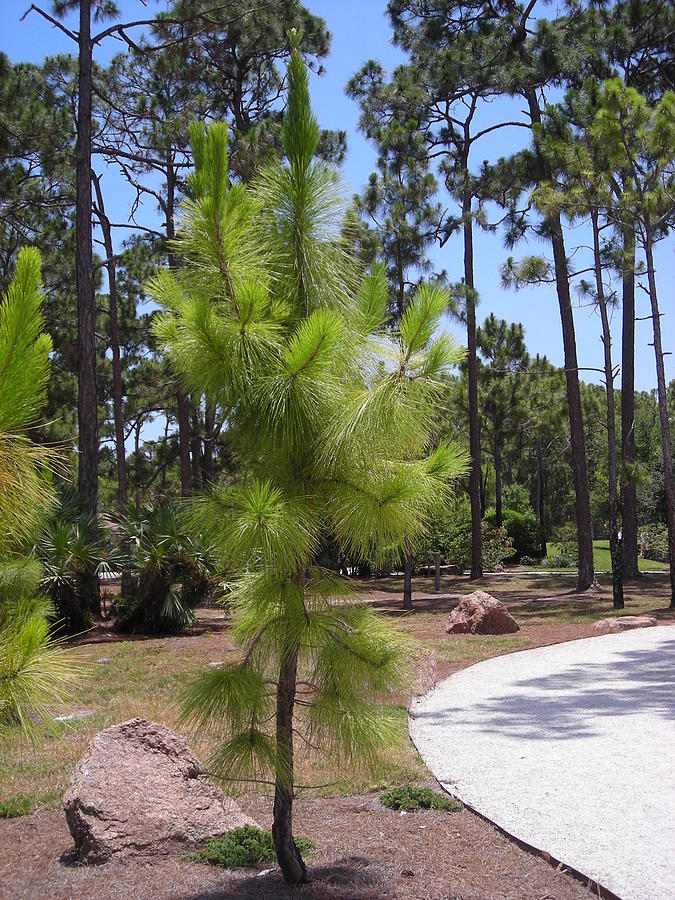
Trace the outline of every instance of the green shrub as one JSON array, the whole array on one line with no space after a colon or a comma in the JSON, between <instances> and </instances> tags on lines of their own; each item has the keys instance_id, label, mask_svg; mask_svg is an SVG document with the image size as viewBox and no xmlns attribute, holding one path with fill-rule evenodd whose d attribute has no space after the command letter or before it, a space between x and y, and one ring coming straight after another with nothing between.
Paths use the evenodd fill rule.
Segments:
<instances>
[{"instance_id":1,"label":"green shrub","mask_svg":"<svg viewBox=\"0 0 675 900\"><path fill-rule=\"evenodd\" d=\"M29 795L16 795L0 801L0 818L13 818L25 815L31 811L33 807L33 798Z\"/></svg>"},{"instance_id":2,"label":"green shrub","mask_svg":"<svg viewBox=\"0 0 675 900\"><path fill-rule=\"evenodd\" d=\"M416 811L422 809L429 809L452 812L462 811L464 807L462 803L454 798L448 797L428 787L419 787L408 784L398 787L394 787L382 794L380 798L382 805L388 808L399 811Z\"/></svg>"},{"instance_id":3,"label":"green shrub","mask_svg":"<svg viewBox=\"0 0 675 900\"><path fill-rule=\"evenodd\" d=\"M529 493L526 487L520 484L509 484L504 486L502 494L504 508L518 512L527 515L531 515L533 511L530 501Z\"/></svg>"},{"instance_id":4,"label":"green shrub","mask_svg":"<svg viewBox=\"0 0 675 900\"><path fill-rule=\"evenodd\" d=\"M520 560L521 564L528 566L535 565L537 561L536 559L527 555L523 555Z\"/></svg>"},{"instance_id":5,"label":"green shrub","mask_svg":"<svg viewBox=\"0 0 675 900\"><path fill-rule=\"evenodd\" d=\"M229 869L234 869L252 866L277 859L271 832L265 832L254 826L245 825L234 829L221 837L210 839L201 850L188 858L193 861L203 862ZM314 843L305 839L295 839L298 850L304 855L315 847Z\"/></svg>"},{"instance_id":6,"label":"green shrub","mask_svg":"<svg viewBox=\"0 0 675 900\"><path fill-rule=\"evenodd\" d=\"M668 537L667 526L661 523L650 523L640 527L639 531L640 537L640 554L643 558L665 562L669 562L668 543Z\"/></svg>"},{"instance_id":7,"label":"green shrub","mask_svg":"<svg viewBox=\"0 0 675 900\"><path fill-rule=\"evenodd\" d=\"M544 539L543 530L532 512L525 513L506 508L503 512L503 525L513 544L513 554L511 558L515 561L520 561L523 556L540 557ZM485 521L494 528L496 524L496 515L494 510L490 510L485 517Z\"/></svg>"}]
</instances>

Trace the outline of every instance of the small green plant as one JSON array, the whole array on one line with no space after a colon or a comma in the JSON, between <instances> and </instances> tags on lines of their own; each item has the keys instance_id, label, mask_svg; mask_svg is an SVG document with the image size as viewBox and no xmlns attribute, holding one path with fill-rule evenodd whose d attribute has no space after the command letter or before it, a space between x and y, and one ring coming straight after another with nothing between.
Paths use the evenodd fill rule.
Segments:
<instances>
[{"instance_id":1,"label":"small green plant","mask_svg":"<svg viewBox=\"0 0 675 900\"><path fill-rule=\"evenodd\" d=\"M253 826L246 825L234 829L221 837L210 839L201 850L189 857L191 861L203 862L230 869L254 866L261 863L274 860L276 855L272 834ZM314 843L305 839L295 839L298 850L304 855L315 847Z\"/></svg>"},{"instance_id":2,"label":"small green plant","mask_svg":"<svg viewBox=\"0 0 675 900\"><path fill-rule=\"evenodd\" d=\"M453 812L463 811L464 807L462 803L454 798L448 797L428 787L419 787L408 784L398 787L394 787L382 794L380 799L383 806L395 810L409 812L425 809Z\"/></svg>"},{"instance_id":3,"label":"small green plant","mask_svg":"<svg viewBox=\"0 0 675 900\"><path fill-rule=\"evenodd\" d=\"M16 795L0 801L0 818L13 818L25 815L31 811L33 807L33 798L29 795Z\"/></svg>"}]
</instances>

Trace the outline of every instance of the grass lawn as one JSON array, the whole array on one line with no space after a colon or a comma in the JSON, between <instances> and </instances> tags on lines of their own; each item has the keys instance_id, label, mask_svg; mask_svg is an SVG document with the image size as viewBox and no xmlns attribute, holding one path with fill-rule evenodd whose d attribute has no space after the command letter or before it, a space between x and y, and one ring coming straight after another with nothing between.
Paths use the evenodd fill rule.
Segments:
<instances>
[{"instance_id":1,"label":"grass lawn","mask_svg":"<svg viewBox=\"0 0 675 900\"><path fill-rule=\"evenodd\" d=\"M594 565L596 572L611 572L611 560L608 540L597 540L593 542L594 552ZM638 557L638 568L640 572L664 572L668 571L668 567L666 563L645 559ZM547 545L547 555L554 558L559 552L559 547L556 543L550 542ZM576 569L568 569L571 571L576 571Z\"/></svg>"}]
</instances>

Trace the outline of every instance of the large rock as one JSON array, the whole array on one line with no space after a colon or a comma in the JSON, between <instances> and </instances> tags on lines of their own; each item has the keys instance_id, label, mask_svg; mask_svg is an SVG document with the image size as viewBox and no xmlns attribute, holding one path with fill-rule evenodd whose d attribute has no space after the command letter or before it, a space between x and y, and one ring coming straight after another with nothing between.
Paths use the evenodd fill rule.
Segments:
<instances>
[{"instance_id":1,"label":"large rock","mask_svg":"<svg viewBox=\"0 0 675 900\"><path fill-rule=\"evenodd\" d=\"M446 632L450 634L504 634L517 632L519 627L504 605L496 598L483 591L477 591L463 597L449 616Z\"/></svg>"},{"instance_id":2,"label":"large rock","mask_svg":"<svg viewBox=\"0 0 675 900\"><path fill-rule=\"evenodd\" d=\"M139 853L184 852L201 844L210 837L222 835L233 828L246 824L255 824L236 804L209 781L183 738L163 725L137 718L102 731L93 738L77 766L64 799L64 810L80 861L91 863L103 862L114 856L123 857Z\"/></svg>"},{"instance_id":3,"label":"large rock","mask_svg":"<svg viewBox=\"0 0 675 900\"><path fill-rule=\"evenodd\" d=\"M593 628L600 630L607 630L616 632L630 629L656 626L658 622L656 618L648 616L629 616L609 617L595 622Z\"/></svg>"}]
</instances>

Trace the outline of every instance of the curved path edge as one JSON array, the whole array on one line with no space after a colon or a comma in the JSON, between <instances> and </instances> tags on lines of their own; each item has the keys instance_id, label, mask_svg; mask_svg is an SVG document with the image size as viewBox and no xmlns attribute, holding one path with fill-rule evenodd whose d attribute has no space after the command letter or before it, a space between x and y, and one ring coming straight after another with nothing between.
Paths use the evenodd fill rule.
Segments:
<instances>
[{"instance_id":1,"label":"curved path edge","mask_svg":"<svg viewBox=\"0 0 675 900\"><path fill-rule=\"evenodd\" d=\"M452 674L423 697L414 699L409 712L409 733L423 760L444 789L523 846L564 867L614 897L665 900L672 897L675 869L671 848L675 825L675 778L670 766L675 738L675 627L668 626L583 639L494 657Z\"/></svg>"}]
</instances>

